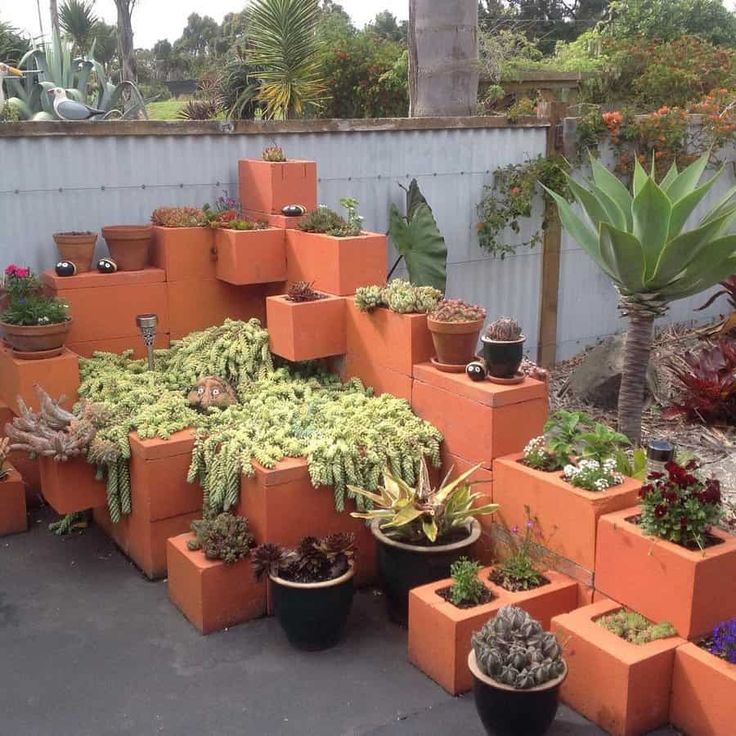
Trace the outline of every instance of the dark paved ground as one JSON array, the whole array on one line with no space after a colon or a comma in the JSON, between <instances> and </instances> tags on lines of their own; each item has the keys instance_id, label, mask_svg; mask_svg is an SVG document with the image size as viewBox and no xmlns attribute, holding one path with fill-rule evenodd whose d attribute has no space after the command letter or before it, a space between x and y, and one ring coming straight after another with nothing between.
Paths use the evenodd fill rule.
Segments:
<instances>
[{"instance_id":1,"label":"dark paved ground","mask_svg":"<svg viewBox=\"0 0 736 736\"><path fill-rule=\"evenodd\" d=\"M46 532L47 514L36 513L30 533L0 540L0 736L85 736L165 734L207 736L426 736L430 735L483 736L470 697L452 698L406 661L406 632L386 621L380 597L366 591L357 596L346 641L331 651L307 654L290 649L274 619L261 619L206 638L199 635L168 601L165 583L150 583L137 572L98 529L91 528L82 536L60 539ZM550 736L591 736L603 732L564 708Z\"/></svg>"}]
</instances>

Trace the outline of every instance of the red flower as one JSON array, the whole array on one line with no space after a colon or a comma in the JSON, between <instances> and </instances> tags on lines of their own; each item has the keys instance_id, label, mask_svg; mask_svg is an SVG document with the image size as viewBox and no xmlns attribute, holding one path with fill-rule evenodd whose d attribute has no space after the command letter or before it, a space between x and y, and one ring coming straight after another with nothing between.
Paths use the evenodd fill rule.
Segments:
<instances>
[{"instance_id":1,"label":"red flower","mask_svg":"<svg viewBox=\"0 0 736 736\"><path fill-rule=\"evenodd\" d=\"M665 516L667 512L667 508L663 505L662 504L658 504L655 508L654 510L654 514L656 518L661 518Z\"/></svg>"}]
</instances>

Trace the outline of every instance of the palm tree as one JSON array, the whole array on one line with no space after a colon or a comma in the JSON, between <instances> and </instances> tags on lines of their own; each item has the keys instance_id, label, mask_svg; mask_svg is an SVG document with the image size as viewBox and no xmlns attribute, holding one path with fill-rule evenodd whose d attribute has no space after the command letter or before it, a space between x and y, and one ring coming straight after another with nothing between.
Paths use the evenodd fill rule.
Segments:
<instances>
[{"instance_id":1,"label":"palm tree","mask_svg":"<svg viewBox=\"0 0 736 736\"><path fill-rule=\"evenodd\" d=\"M571 191L588 221L578 216L563 196L547 190L557 203L562 225L610 278L619 293L619 309L629 319L618 408L618 428L636 444L640 441L645 379L652 347L654 320L666 313L670 302L705 291L736 271L736 235L728 232L736 217L735 186L691 229L685 230L686 221L720 177L723 168L703 184L699 184L708 163L707 153L680 173L675 164L659 183L636 162L631 192L596 159L592 157L593 181L583 186L568 176Z\"/></svg>"},{"instance_id":2,"label":"palm tree","mask_svg":"<svg viewBox=\"0 0 736 736\"><path fill-rule=\"evenodd\" d=\"M409 71L410 117L473 115L476 111L479 78L478 47L478 0L409 0Z\"/></svg>"},{"instance_id":3,"label":"palm tree","mask_svg":"<svg viewBox=\"0 0 736 736\"><path fill-rule=\"evenodd\" d=\"M98 19L94 12L94 0L64 0L59 12L60 27L73 43L75 53L82 56L89 51L94 40L96 27Z\"/></svg>"},{"instance_id":4,"label":"palm tree","mask_svg":"<svg viewBox=\"0 0 736 736\"><path fill-rule=\"evenodd\" d=\"M118 44L121 68L121 81L135 81L136 77L136 66L134 44L134 39L132 27L132 14L135 8L137 0L114 0L117 11L117 20Z\"/></svg>"},{"instance_id":5,"label":"palm tree","mask_svg":"<svg viewBox=\"0 0 736 736\"><path fill-rule=\"evenodd\" d=\"M303 116L311 109L318 108L326 92L324 83L320 76L319 45L315 32L319 16L319 0L255 0L250 8L248 36L251 47L247 61L257 69L252 75L258 84L257 98L265 104L265 114L267 118L280 119Z\"/></svg>"}]
</instances>

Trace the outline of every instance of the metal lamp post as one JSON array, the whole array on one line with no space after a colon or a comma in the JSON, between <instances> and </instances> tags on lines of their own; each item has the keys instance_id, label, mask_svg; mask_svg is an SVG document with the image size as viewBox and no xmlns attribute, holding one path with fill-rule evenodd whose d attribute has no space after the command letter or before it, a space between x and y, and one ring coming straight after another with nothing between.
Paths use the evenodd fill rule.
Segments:
<instances>
[{"instance_id":1,"label":"metal lamp post","mask_svg":"<svg viewBox=\"0 0 736 736\"><path fill-rule=\"evenodd\" d=\"M158 319L157 314L145 314L136 316L136 323L141 333L147 352L148 370L154 370L154 354L153 349Z\"/></svg>"}]
</instances>

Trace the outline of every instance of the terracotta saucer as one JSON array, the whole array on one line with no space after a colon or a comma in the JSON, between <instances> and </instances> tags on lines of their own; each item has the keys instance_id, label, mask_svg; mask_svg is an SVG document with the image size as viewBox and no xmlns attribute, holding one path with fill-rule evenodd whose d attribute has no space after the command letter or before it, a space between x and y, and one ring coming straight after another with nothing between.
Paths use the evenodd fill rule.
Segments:
<instances>
[{"instance_id":1,"label":"terracotta saucer","mask_svg":"<svg viewBox=\"0 0 736 736\"><path fill-rule=\"evenodd\" d=\"M439 371L449 373L465 373L466 368L466 364L459 365L453 364L447 364L439 362L435 356L430 359L431 364ZM475 356L473 360L479 360L478 356Z\"/></svg>"},{"instance_id":2,"label":"terracotta saucer","mask_svg":"<svg viewBox=\"0 0 736 736\"><path fill-rule=\"evenodd\" d=\"M522 383L526 377L524 373L518 372L515 376L507 378L495 377L488 375L486 379L491 382L502 385L514 385Z\"/></svg>"}]
</instances>

